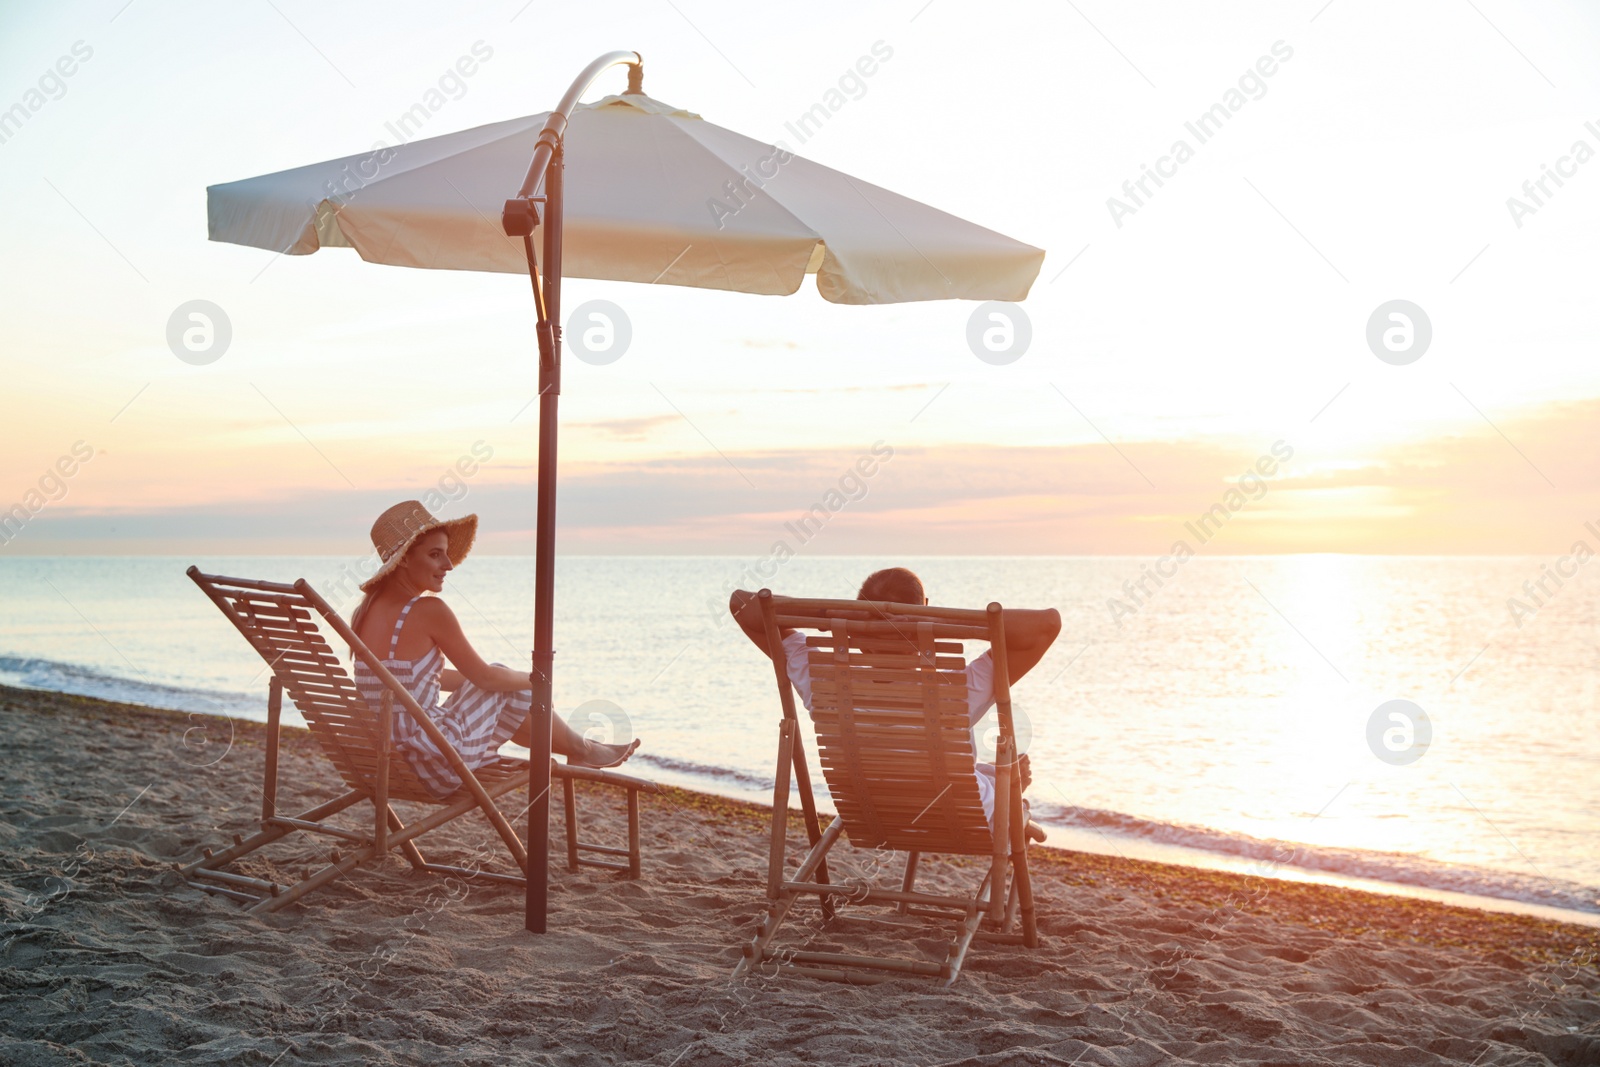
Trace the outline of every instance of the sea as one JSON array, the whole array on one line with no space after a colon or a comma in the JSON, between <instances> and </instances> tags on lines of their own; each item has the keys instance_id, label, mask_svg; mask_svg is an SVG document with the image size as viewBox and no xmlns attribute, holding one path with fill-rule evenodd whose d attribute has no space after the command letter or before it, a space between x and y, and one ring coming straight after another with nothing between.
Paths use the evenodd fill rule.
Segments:
<instances>
[{"instance_id":1,"label":"sea","mask_svg":"<svg viewBox=\"0 0 1600 1067\"><path fill-rule=\"evenodd\" d=\"M1550 561L1534 557L1403 557L1316 555L1151 560L1137 557L634 557L563 555L556 566L556 710L595 738L643 740L630 769L655 780L770 804L781 710L772 668L727 615L728 591L766 586L786 595L850 597L872 569L901 564L919 573L934 604L1059 609L1064 627L1052 650L1013 690L1015 717L1033 768L1032 811L1061 847L1355 887L1600 924L1600 579L1583 572L1551 579ZM184 757L199 764L228 758L232 728L207 716L264 720L268 680L261 660L184 572L191 563L210 573L284 581L305 578L348 616L360 560L331 557L0 557L0 682L196 713ZM443 594L484 658L527 670L533 618L533 559L479 554L450 574ZM993 744L993 715L979 726L980 743Z\"/></svg>"}]
</instances>

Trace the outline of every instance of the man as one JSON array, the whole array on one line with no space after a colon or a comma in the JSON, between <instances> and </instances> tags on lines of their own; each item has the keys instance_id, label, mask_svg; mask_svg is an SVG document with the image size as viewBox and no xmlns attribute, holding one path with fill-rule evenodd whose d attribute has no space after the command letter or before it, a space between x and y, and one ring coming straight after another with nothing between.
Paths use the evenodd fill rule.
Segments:
<instances>
[{"instance_id":1,"label":"man","mask_svg":"<svg viewBox=\"0 0 1600 1067\"><path fill-rule=\"evenodd\" d=\"M1009 682L1012 686L1039 662L1060 632L1060 616L1056 610L1003 609ZM921 580L907 568L894 567L872 573L861 586L856 599L925 606L928 602ZM993 693L993 658L987 650L966 668L969 726L974 727L995 704ZM811 674L804 633L786 627L779 632L787 674L809 712L812 708ZM759 604L754 593L738 589L730 597L729 609L750 641L771 657ZM976 763L975 776L987 819L993 825L995 769L992 764ZM1031 781L1031 770L1025 753L1018 762L1023 791ZM1029 822L1029 835L1042 841L1043 831ZM974 751L979 750L978 739L973 735Z\"/></svg>"}]
</instances>

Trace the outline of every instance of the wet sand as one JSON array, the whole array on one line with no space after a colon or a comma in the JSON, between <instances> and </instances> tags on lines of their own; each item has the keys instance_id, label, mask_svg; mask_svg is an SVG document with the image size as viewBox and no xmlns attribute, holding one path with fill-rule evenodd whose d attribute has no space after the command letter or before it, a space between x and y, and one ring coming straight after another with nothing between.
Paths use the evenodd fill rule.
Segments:
<instances>
[{"instance_id":1,"label":"wet sand","mask_svg":"<svg viewBox=\"0 0 1600 1067\"><path fill-rule=\"evenodd\" d=\"M549 935L523 932L521 890L475 882L455 894L395 857L345 878L271 917L247 917L236 903L183 886L171 865L257 828L265 727L0 686L0 727L6 739L0 811L0 1064L612 1064L1124 1064L1600 1064L1600 930L1341 889L1049 849L1033 851L1042 948L976 946L954 988L904 981L860 988L759 974L734 984L728 977L764 906L767 813L760 807L675 789L643 798L644 877L636 882L605 872L553 870ZM343 791L337 775L306 733L286 730L279 808L305 807ZM882 952L891 938L850 923L826 929L809 901L794 910L783 944ZM469 815L424 839L443 860L467 861L497 844L485 821ZM326 844L280 843L244 869L288 881L326 856ZM619 836L625 823L619 795L581 787L578 807L595 836ZM871 876L882 857L840 845L832 862L836 880ZM973 864L925 863L927 886L968 887L981 874ZM907 937L898 951L942 956L945 930L928 928ZM551 836L559 858L561 802L557 797ZM513 816L527 801L515 793L501 804Z\"/></svg>"}]
</instances>

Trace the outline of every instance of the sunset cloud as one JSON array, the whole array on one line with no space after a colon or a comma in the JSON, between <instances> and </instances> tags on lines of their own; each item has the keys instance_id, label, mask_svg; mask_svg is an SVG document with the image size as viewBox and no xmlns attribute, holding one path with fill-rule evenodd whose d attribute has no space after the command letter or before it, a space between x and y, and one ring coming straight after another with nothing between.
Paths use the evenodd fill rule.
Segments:
<instances>
[{"instance_id":1,"label":"sunset cloud","mask_svg":"<svg viewBox=\"0 0 1600 1067\"><path fill-rule=\"evenodd\" d=\"M1559 548L1600 511L1600 476L1591 463L1600 448L1600 401L1554 405L1493 427L1376 448L1369 455L1325 454L1295 442L1139 441L1048 447L950 446L897 448L866 478L851 474L873 447L691 455L564 465L558 494L562 552L758 554L819 506L829 517L806 551L830 554L894 551L967 554L1160 554L1203 531L1206 551L1221 554L1308 552L1417 553L1537 553ZM134 551L342 551L362 548L370 518L397 499L432 494L445 513L479 512L482 550L519 553L531 550L534 514L532 472L526 465L497 459L460 484L422 483L356 491L324 488L288 497L167 507L74 508L70 498L39 516L7 552ZM660 418L588 423L598 432L644 435ZM1262 463L1276 448L1282 462Z\"/></svg>"}]
</instances>

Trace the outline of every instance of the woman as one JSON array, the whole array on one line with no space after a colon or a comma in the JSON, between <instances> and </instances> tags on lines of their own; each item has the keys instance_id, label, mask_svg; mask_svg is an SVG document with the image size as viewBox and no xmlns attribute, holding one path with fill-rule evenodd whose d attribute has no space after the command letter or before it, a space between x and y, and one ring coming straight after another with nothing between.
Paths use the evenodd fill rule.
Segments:
<instances>
[{"instance_id":1,"label":"woman","mask_svg":"<svg viewBox=\"0 0 1600 1067\"><path fill-rule=\"evenodd\" d=\"M351 627L363 642L382 657L385 667L410 692L471 770L496 761L499 747L508 740L529 746L532 676L483 660L468 642L453 611L438 597L446 574L465 559L476 537L477 515L439 521L417 501L407 501L385 510L370 530L382 565L361 587L365 595L351 617ZM443 798L459 789L462 781L420 726L403 712L394 717L395 743L428 789ZM601 768L619 765L631 756L640 743L607 744L589 740L552 715L552 748L570 764ZM354 663L354 680L365 701L375 706L383 697L384 685L364 662ZM452 694L440 705L441 689Z\"/></svg>"}]
</instances>

